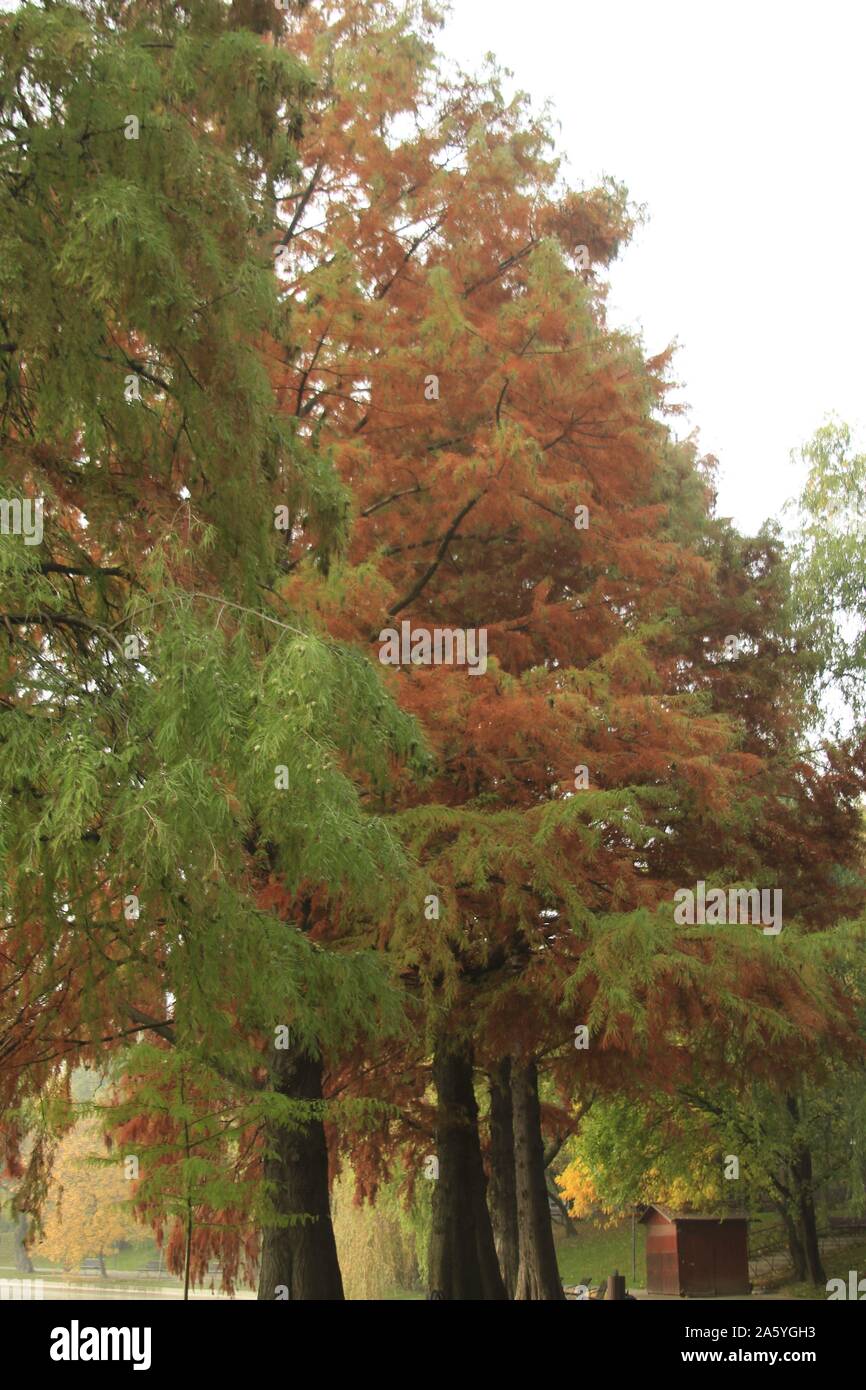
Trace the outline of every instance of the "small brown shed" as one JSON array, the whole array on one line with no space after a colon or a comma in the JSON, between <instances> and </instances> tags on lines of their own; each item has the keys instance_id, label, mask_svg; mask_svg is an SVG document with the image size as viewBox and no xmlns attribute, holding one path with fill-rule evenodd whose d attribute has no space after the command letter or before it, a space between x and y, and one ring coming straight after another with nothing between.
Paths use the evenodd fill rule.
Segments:
<instances>
[{"instance_id":1,"label":"small brown shed","mask_svg":"<svg viewBox=\"0 0 866 1390\"><path fill-rule=\"evenodd\" d=\"M684 1210L675 1211L653 1204L647 1208L639 1220L646 1226L647 1291L651 1294L706 1296L747 1295L750 1291L748 1252L748 1218L745 1212L728 1212L721 1218Z\"/></svg>"}]
</instances>

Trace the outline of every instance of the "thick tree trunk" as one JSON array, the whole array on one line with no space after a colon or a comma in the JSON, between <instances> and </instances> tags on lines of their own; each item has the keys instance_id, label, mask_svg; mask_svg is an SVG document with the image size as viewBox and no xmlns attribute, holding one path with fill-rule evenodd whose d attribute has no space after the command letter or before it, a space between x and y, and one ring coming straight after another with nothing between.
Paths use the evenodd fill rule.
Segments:
<instances>
[{"instance_id":1,"label":"thick tree trunk","mask_svg":"<svg viewBox=\"0 0 866 1390\"><path fill-rule=\"evenodd\" d=\"M519 1241L519 1265L516 1295L517 1300L564 1300L565 1296L557 1263L545 1178L544 1148L541 1130L536 1065L532 1062L525 1065L512 1064L512 1087Z\"/></svg>"},{"instance_id":2,"label":"thick tree trunk","mask_svg":"<svg viewBox=\"0 0 866 1390\"><path fill-rule=\"evenodd\" d=\"M805 1265L805 1276L812 1284L825 1285L827 1281L821 1255L817 1229L817 1221L814 1203L813 1181L811 1152L805 1145L798 1150L795 1162L795 1177L797 1197L797 1219L798 1233L803 1250Z\"/></svg>"},{"instance_id":3,"label":"thick tree trunk","mask_svg":"<svg viewBox=\"0 0 866 1390\"><path fill-rule=\"evenodd\" d=\"M509 1299L513 1299L516 1291L519 1260L519 1250L511 1077L511 1058L505 1057L489 1072L490 1104L490 1144L488 1200L496 1250L503 1279Z\"/></svg>"},{"instance_id":4,"label":"thick tree trunk","mask_svg":"<svg viewBox=\"0 0 866 1390\"><path fill-rule=\"evenodd\" d=\"M275 1209L281 1217L304 1218L287 1225L266 1227L263 1233L258 1300L339 1301L344 1297L330 1212L327 1149L323 1123L315 1118L301 1128L284 1128L271 1121L267 1128L264 1173ZM282 1095L294 1100L320 1100L322 1096L322 1061L296 1049L275 1053L272 1079Z\"/></svg>"},{"instance_id":5,"label":"thick tree trunk","mask_svg":"<svg viewBox=\"0 0 866 1390\"><path fill-rule=\"evenodd\" d=\"M814 1200L814 1177L811 1151L807 1143L798 1137L795 1146L792 1167L793 1187L796 1199L796 1217L798 1232L804 1253L806 1278L815 1285L826 1285L827 1280L821 1256L817 1230L817 1222ZM788 1111L795 1126L800 1122L800 1109L796 1097L790 1094L787 1098Z\"/></svg>"},{"instance_id":6,"label":"thick tree trunk","mask_svg":"<svg viewBox=\"0 0 866 1390\"><path fill-rule=\"evenodd\" d=\"M816 1215L811 1193L801 1198L800 1209L800 1222L806 1259L807 1276L810 1282L819 1286L825 1286L827 1282L826 1272L823 1264L818 1237Z\"/></svg>"},{"instance_id":7,"label":"thick tree trunk","mask_svg":"<svg viewBox=\"0 0 866 1390\"><path fill-rule=\"evenodd\" d=\"M793 1270L794 1282L806 1282L806 1260L805 1251L797 1223L784 1205L781 1209L782 1218L786 1233L787 1242Z\"/></svg>"},{"instance_id":8,"label":"thick tree trunk","mask_svg":"<svg viewBox=\"0 0 866 1390\"><path fill-rule=\"evenodd\" d=\"M439 1171L433 1194L433 1215L429 1267L429 1297L450 1300L505 1300L507 1295L499 1269L486 1199L486 1186L478 1128L478 1112L474 1090L471 1048L443 1034L436 1041L432 1074L437 1093L436 1147Z\"/></svg>"}]
</instances>

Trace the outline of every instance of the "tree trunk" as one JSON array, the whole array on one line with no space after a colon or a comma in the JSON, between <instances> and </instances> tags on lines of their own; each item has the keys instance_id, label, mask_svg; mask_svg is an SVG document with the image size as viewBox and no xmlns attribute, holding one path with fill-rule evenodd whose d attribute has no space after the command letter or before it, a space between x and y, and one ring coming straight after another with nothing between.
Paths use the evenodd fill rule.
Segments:
<instances>
[{"instance_id":1,"label":"tree trunk","mask_svg":"<svg viewBox=\"0 0 866 1390\"><path fill-rule=\"evenodd\" d=\"M827 1281L819 1245L814 1198L814 1177L811 1151L807 1143L795 1133L801 1117L796 1096L790 1095L786 1098L788 1110L795 1127L794 1157L791 1165L794 1191L796 1200L796 1219L805 1259L806 1278L813 1284L825 1286Z\"/></svg>"},{"instance_id":2,"label":"tree trunk","mask_svg":"<svg viewBox=\"0 0 866 1390\"><path fill-rule=\"evenodd\" d=\"M533 1061L524 1065L512 1064L512 1087L519 1241L519 1265L516 1295L517 1300L564 1300L565 1296L557 1262L545 1180L544 1148L541 1130L536 1065Z\"/></svg>"},{"instance_id":3,"label":"tree trunk","mask_svg":"<svg viewBox=\"0 0 866 1390\"><path fill-rule=\"evenodd\" d=\"M519 1250L511 1077L511 1058L505 1057L489 1072L490 1100L490 1177L488 1189L488 1201L497 1255L508 1298L513 1299L516 1291L519 1260Z\"/></svg>"},{"instance_id":4,"label":"tree trunk","mask_svg":"<svg viewBox=\"0 0 866 1390\"><path fill-rule=\"evenodd\" d=\"M794 1282L806 1282L806 1260L805 1251L798 1227L787 1206L783 1205L781 1209L782 1218L786 1233L787 1242L793 1270Z\"/></svg>"},{"instance_id":5,"label":"tree trunk","mask_svg":"<svg viewBox=\"0 0 866 1390\"><path fill-rule=\"evenodd\" d=\"M826 1286L827 1278L822 1259L818 1237L816 1217L812 1196L810 1192L801 1198L800 1209L800 1222L806 1259L807 1276L810 1282L819 1286Z\"/></svg>"},{"instance_id":6,"label":"tree trunk","mask_svg":"<svg viewBox=\"0 0 866 1390\"><path fill-rule=\"evenodd\" d=\"M292 1218L288 1224L266 1226L263 1233L258 1300L301 1300L339 1301L344 1297L330 1212L327 1145L322 1120L315 1118L296 1128L281 1127L275 1120L267 1124L264 1174L273 1205L280 1218ZM322 1100L322 1061L296 1048L275 1052L271 1080L282 1095L295 1100Z\"/></svg>"},{"instance_id":7,"label":"tree trunk","mask_svg":"<svg viewBox=\"0 0 866 1390\"><path fill-rule=\"evenodd\" d=\"M433 1195L433 1215L429 1267L429 1297L450 1300L506 1300L507 1295L499 1268L486 1198L486 1186L478 1128L478 1112L474 1090L471 1048L443 1034L437 1040L434 1052L433 1075L437 1093L436 1146L439 1169Z\"/></svg>"},{"instance_id":8,"label":"tree trunk","mask_svg":"<svg viewBox=\"0 0 866 1390\"><path fill-rule=\"evenodd\" d=\"M827 1279L823 1265L818 1237L812 1178L812 1161L810 1149L804 1145L798 1150L795 1162L795 1177L797 1197L797 1225L805 1260L805 1277L814 1285L826 1285Z\"/></svg>"}]
</instances>

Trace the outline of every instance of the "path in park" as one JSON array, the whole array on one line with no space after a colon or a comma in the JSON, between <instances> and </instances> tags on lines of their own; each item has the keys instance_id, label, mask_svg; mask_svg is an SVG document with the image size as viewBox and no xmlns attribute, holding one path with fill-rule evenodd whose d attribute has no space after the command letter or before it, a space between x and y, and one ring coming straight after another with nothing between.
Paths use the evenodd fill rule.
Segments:
<instances>
[{"instance_id":1,"label":"path in park","mask_svg":"<svg viewBox=\"0 0 866 1390\"><path fill-rule=\"evenodd\" d=\"M176 1301L182 1299L183 1291L181 1287L162 1286L152 1289L139 1285L108 1284L104 1285L78 1284L62 1281L50 1281L43 1284L43 1301L79 1300L98 1301ZM190 1290L189 1301L225 1300L227 1295L207 1290ZM256 1296L251 1289L235 1292L234 1298L240 1300L253 1300Z\"/></svg>"},{"instance_id":2,"label":"path in park","mask_svg":"<svg viewBox=\"0 0 866 1390\"><path fill-rule=\"evenodd\" d=\"M183 1299L183 1286L178 1282L165 1283L164 1276L153 1276L149 1279L138 1272L130 1274L118 1271L109 1271L107 1280L78 1280L74 1275L64 1279L42 1278L38 1270L29 1276L23 1276L11 1269L0 1268L0 1301L55 1301L76 1300L99 1301L177 1301ZM227 1296L219 1290L191 1289L189 1301L225 1300ZM233 1297L240 1300L252 1300L257 1296L251 1288L236 1291Z\"/></svg>"}]
</instances>

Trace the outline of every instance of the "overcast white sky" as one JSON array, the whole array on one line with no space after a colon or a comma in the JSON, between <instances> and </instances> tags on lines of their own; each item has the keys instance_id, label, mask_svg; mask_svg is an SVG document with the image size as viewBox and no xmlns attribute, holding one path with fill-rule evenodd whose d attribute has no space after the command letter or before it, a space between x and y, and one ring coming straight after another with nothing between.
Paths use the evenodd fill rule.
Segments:
<instances>
[{"instance_id":1,"label":"overcast white sky","mask_svg":"<svg viewBox=\"0 0 866 1390\"><path fill-rule=\"evenodd\" d=\"M721 465L720 511L750 529L778 510L798 484L789 456L833 410L856 427L862 441L866 312L866 191L864 187L864 48L866 8L859 0L825 0L819 5L793 0L728 0L723 6L702 0L626 0L585 6L573 0L455 0L444 38L445 51L472 68L491 50L538 103L550 97L561 122L561 142L575 183L591 183L604 172L627 184L633 201L647 205L650 220L611 271L612 322L641 330L651 353L675 338L680 343L676 372L703 450L718 455Z\"/></svg>"}]
</instances>

